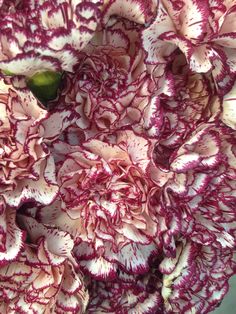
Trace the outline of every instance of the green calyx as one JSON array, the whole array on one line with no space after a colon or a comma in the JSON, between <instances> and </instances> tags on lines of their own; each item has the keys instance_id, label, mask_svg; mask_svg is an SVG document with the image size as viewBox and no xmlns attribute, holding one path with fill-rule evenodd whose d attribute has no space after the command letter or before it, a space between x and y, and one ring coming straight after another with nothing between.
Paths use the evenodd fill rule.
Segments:
<instances>
[{"instance_id":1,"label":"green calyx","mask_svg":"<svg viewBox=\"0 0 236 314\"><path fill-rule=\"evenodd\" d=\"M62 73L58 72L46 71L42 72L40 72L35 74L31 77L27 79L27 85L29 88L34 94L41 102L46 103L51 100L55 99L57 96L57 92L61 82L62 77Z\"/></svg>"}]
</instances>

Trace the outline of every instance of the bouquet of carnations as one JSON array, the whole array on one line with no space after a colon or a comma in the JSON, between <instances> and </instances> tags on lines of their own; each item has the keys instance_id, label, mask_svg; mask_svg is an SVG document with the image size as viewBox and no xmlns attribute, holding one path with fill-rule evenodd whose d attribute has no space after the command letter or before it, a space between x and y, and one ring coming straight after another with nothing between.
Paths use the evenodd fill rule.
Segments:
<instances>
[{"instance_id":1,"label":"bouquet of carnations","mask_svg":"<svg viewBox=\"0 0 236 314\"><path fill-rule=\"evenodd\" d=\"M219 305L229 288L229 279L236 271L236 13L236 0L0 0L0 233L0 314L174 314L203 314L211 312Z\"/></svg>"}]
</instances>

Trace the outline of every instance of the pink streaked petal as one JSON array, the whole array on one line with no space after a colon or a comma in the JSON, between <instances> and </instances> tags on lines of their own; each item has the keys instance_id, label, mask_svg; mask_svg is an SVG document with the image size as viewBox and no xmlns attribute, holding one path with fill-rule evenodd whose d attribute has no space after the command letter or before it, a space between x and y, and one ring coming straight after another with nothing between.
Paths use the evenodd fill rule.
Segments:
<instances>
[{"instance_id":1,"label":"pink streaked petal","mask_svg":"<svg viewBox=\"0 0 236 314\"><path fill-rule=\"evenodd\" d=\"M83 313L87 306L89 299L88 291L85 289L82 274L78 271L77 273L74 268L70 262L65 263L64 278L62 282L61 289L58 296L57 301L58 312L60 309L72 314L76 312L77 313Z\"/></svg>"},{"instance_id":2,"label":"pink streaked petal","mask_svg":"<svg viewBox=\"0 0 236 314\"><path fill-rule=\"evenodd\" d=\"M104 24L106 24L111 16L116 15L120 16L127 19L137 23L144 24L146 23L153 17L156 7L155 1L151 0L109 0L111 1L106 1L107 3L103 12L103 16L102 20Z\"/></svg>"},{"instance_id":3,"label":"pink streaked petal","mask_svg":"<svg viewBox=\"0 0 236 314\"><path fill-rule=\"evenodd\" d=\"M164 273L163 282L162 294L165 299L168 299L169 295L170 292L168 290L171 285L173 280L177 277L180 276L184 269L188 266L189 262L189 260L191 260L192 251L192 247L191 243L187 243L185 247L179 246L177 250L176 258L164 258L159 267L160 271Z\"/></svg>"},{"instance_id":4,"label":"pink streaked petal","mask_svg":"<svg viewBox=\"0 0 236 314\"><path fill-rule=\"evenodd\" d=\"M61 51L67 44L71 45L74 49L80 49L80 51L92 37L93 33L92 32L85 28L86 29L72 29L69 34L67 31L65 34L59 34L59 35L52 38L48 43L49 48L57 51Z\"/></svg>"},{"instance_id":5,"label":"pink streaked petal","mask_svg":"<svg viewBox=\"0 0 236 314\"><path fill-rule=\"evenodd\" d=\"M56 72L61 70L61 68L60 64L57 60L50 57L42 56L37 56L32 53L28 54L23 54L19 55L13 59L8 61L1 61L0 64L0 69L4 71L8 71L16 75L24 75L30 77L34 75L39 69L42 71L52 71Z\"/></svg>"},{"instance_id":6,"label":"pink streaked petal","mask_svg":"<svg viewBox=\"0 0 236 314\"><path fill-rule=\"evenodd\" d=\"M78 297L75 293L75 295L67 295L67 294L60 291L58 295L57 302L57 306L56 313L61 313L59 314L65 313L69 314L80 313L85 313L87 302L88 304L89 297L87 293L86 297L84 300L80 300L82 292L78 293Z\"/></svg>"},{"instance_id":7,"label":"pink streaked petal","mask_svg":"<svg viewBox=\"0 0 236 314\"><path fill-rule=\"evenodd\" d=\"M180 14L181 18L181 22L182 26L180 31L183 36L187 37L190 41L202 40L204 37L208 21L209 13L209 9L207 4L203 2L196 0L185 0L184 2L184 6Z\"/></svg>"},{"instance_id":8,"label":"pink streaked petal","mask_svg":"<svg viewBox=\"0 0 236 314\"><path fill-rule=\"evenodd\" d=\"M20 203L27 200L33 200L42 204L46 205L51 203L56 197L58 192L58 187L56 182L55 184L55 173L46 170L52 167L53 172L55 168L53 158L51 155L46 161L42 162L41 166L41 170L39 179L35 181L33 180L23 180L18 183L16 188L12 191L6 191L3 196L7 203L11 206L19 206Z\"/></svg>"},{"instance_id":9,"label":"pink streaked petal","mask_svg":"<svg viewBox=\"0 0 236 314\"><path fill-rule=\"evenodd\" d=\"M160 36L167 33L175 33L175 27L172 21L167 12L159 0L157 11L157 15L155 20L149 27L145 28L142 34L142 44L143 48L147 55L146 60L147 63L153 64L166 62L166 58L177 48L174 44L165 42L161 39L159 39Z\"/></svg>"},{"instance_id":10,"label":"pink streaked petal","mask_svg":"<svg viewBox=\"0 0 236 314\"><path fill-rule=\"evenodd\" d=\"M224 96L223 105L223 111L221 117L222 121L228 126L235 130L236 130L236 84L234 84L234 85L230 92Z\"/></svg>"},{"instance_id":11,"label":"pink streaked petal","mask_svg":"<svg viewBox=\"0 0 236 314\"><path fill-rule=\"evenodd\" d=\"M145 245L137 244L131 243L133 244L128 244L123 247L119 252L118 254L119 258L119 263L120 263L125 267L126 271L136 274L139 274L147 272L149 268L148 263L149 259L157 250L157 249L154 244Z\"/></svg>"},{"instance_id":12,"label":"pink streaked petal","mask_svg":"<svg viewBox=\"0 0 236 314\"><path fill-rule=\"evenodd\" d=\"M182 195L186 194L187 190L187 186L186 185L187 181L187 177L186 174L182 173L181 173L174 176L173 181L171 181L171 190L176 193Z\"/></svg>"},{"instance_id":13,"label":"pink streaked petal","mask_svg":"<svg viewBox=\"0 0 236 314\"><path fill-rule=\"evenodd\" d=\"M62 288L66 293L71 294L75 293L77 291L81 288L83 284L81 279L80 276L81 275L79 271L77 274L73 266L68 262L67 262L65 266L66 267L65 272L67 276L66 275L64 282L63 280L63 284Z\"/></svg>"},{"instance_id":14,"label":"pink streaked petal","mask_svg":"<svg viewBox=\"0 0 236 314\"><path fill-rule=\"evenodd\" d=\"M130 40L128 36L120 29L108 29L106 33L106 38L107 44L111 45L113 47L118 48L122 48L126 50L127 52L130 47ZM96 36L94 36L91 42L93 43L95 42L96 44Z\"/></svg>"},{"instance_id":15,"label":"pink streaked petal","mask_svg":"<svg viewBox=\"0 0 236 314\"><path fill-rule=\"evenodd\" d=\"M173 161L171 165L171 169L174 171L187 171L191 169L196 167L200 162L200 156L196 153L193 152L193 153L181 155L182 156L178 156L178 158Z\"/></svg>"},{"instance_id":16,"label":"pink streaked petal","mask_svg":"<svg viewBox=\"0 0 236 314\"><path fill-rule=\"evenodd\" d=\"M71 110L58 110L54 112L53 112L41 123L44 128L44 138L50 141L52 141L59 137L62 132L69 126L73 124L77 120L77 116L75 112Z\"/></svg>"},{"instance_id":17,"label":"pink streaked petal","mask_svg":"<svg viewBox=\"0 0 236 314\"><path fill-rule=\"evenodd\" d=\"M197 195L202 193L207 186L209 182L209 179L207 174L203 173L198 173L194 175L194 179L190 187L189 188L188 195L193 196Z\"/></svg>"},{"instance_id":18,"label":"pink streaked petal","mask_svg":"<svg viewBox=\"0 0 236 314\"><path fill-rule=\"evenodd\" d=\"M231 85L230 69L228 64L227 61L227 57L223 50L218 49L214 49L213 52L212 60L211 61L214 67L213 66L212 74L216 84L218 88L222 89L224 94L228 92L228 85Z\"/></svg>"},{"instance_id":19,"label":"pink streaked petal","mask_svg":"<svg viewBox=\"0 0 236 314\"><path fill-rule=\"evenodd\" d=\"M36 243L40 237L45 237L45 238L49 252L53 253L57 257L53 257L52 261L55 265L55 261L58 264L64 261L66 257L71 257L71 252L74 246L74 243L70 235L66 232L59 230L59 229L42 224L39 223L33 218L21 215L19 215L21 221L24 225L24 227L27 231L33 243Z\"/></svg>"},{"instance_id":20,"label":"pink streaked petal","mask_svg":"<svg viewBox=\"0 0 236 314\"><path fill-rule=\"evenodd\" d=\"M143 234L138 230L136 226L132 226L131 224L124 224L123 228L120 230L118 231L128 239L135 242L142 244L149 244L150 242L150 241L145 234Z\"/></svg>"},{"instance_id":21,"label":"pink streaked petal","mask_svg":"<svg viewBox=\"0 0 236 314\"><path fill-rule=\"evenodd\" d=\"M46 272L47 271L41 270L39 276L33 281L32 285L29 290L29 293L32 288L32 292L34 290L39 290L47 288L54 283L53 276L52 278L51 274Z\"/></svg>"},{"instance_id":22,"label":"pink streaked petal","mask_svg":"<svg viewBox=\"0 0 236 314\"><path fill-rule=\"evenodd\" d=\"M87 261L80 261L79 263L81 266L83 268L88 272L94 277L98 280L111 279L115 278L116 276L116 272L117 266L113 263L111 263L107 261L102 257L98 257L98 258L91 259Z\"/></svg>"},{"instance_id":23,"label":"pink streaked petal","mask_svg":"<svg viewBox=\"0 0 236 314\"><path fill-rule=\"evenodd\" d=\"M150 101L150 103L144 111L143 118L142 116L143 122L143 127L146 131L149 136L152 137L156 137L159 135L163 122L163 117L162 110L160 104L159 98L157 97L153 97Z\"/></svg>"},{"instance_id":24,"label":"pink streaked petal","mask_svg":"<svg viewBox=\"0 0 236 314\"><path fill-rule=\"evenodd\" d=\"M236 7L235 2L234 2L230 0L228 2L227 0L229 6L227 12L221 16L221 17L219 20L219 27L220 25L219 34L220 36L228 34L232 32L232 30L235 31L236 27L236 21L235 23L236 17Z\"/></svg>"},{"instance_id":25,"label":"pink streaked petal","mask_svg":"<svg viewBox=\"0 0 236 314\"><path fill-rule=\"evenodd\" d=\"M213 53L211 50L210 46L206 44L205 44L198 47L195 47L191 56L189 60L190 68L194 71L198 73L205 73L212 69L212 67L213 67L210 59L213 55Z\"/></svg>"},{"instance_id":26,"label":"pink streaked petal","mask_svg":"<svg viewBox=\"0 0 236 314\"><path fill-rule=\"evenodd\" d=\"M216 44L221 46L223 47L234 48L235 50L236 46L236 34L235 32L231 32L231 33L223 35L218 36L215 40L213 40Z\"/></svg>"},{"instance_id":27,"label":"pink streaked petal","mask_svg":"<svg viewBox=\"0 0 236 314\"><path fill-rule=\"evenodd\" d=\"M5 242L5 249L4 251L0 251L0 264L10 261L16 258L20 252L21 248L23 247L24 233L23 231L18 228L15 221L16 217L16 213L15 209L10 208L6 207L5 212L1 216L6 222L7 226Z\"/></svg>"},{"instance_id":28,"label":"pink streaked petal","mask_svg":"<svg viewBox=\"0 0 236 314\"><path fill-rule=\"evenodd\" d=\"M94 140L87 141L83 146L90 150L93 153L103 158L107 161L114 159L123 160L129 163L131 163L130 159L127 153L127 152L122 149L117 145L112 145L108 144L108 143L92 139Z\"/></svg>"},{"instance_id":29,"label":"pink streaked petal","mask_svg":"<svg viewBox=\"0 0 236 314\"><path fill-rule=\"evenodd\" d=\"M37 44L33 43L35 44L29 43L31 44L27 44L27 50L30 51L34 51L34 54L38 54L42 56L44 56L51 59L52 60L56 60L61 63L61 68L66 71L70 72L74 71L73 70L74 65L78 63L78 54L76 50L70 47L64 48L58 51L52 48L47 47ZM42 71L40 68L36 71Z\"/></svg>"},{"instance_id":30,"label":"pink streaked petal","mask_svg":"<svg viewBox=\"0 0 236 314\"><path fill-rule=\"evenodd\" d=\"M152 151L152 146L149 141L145 138L140 136L137 136L134 132L130 131L126 131L122 132L122 131L118 133L118 142L120 147L124 147L124 148L128 153L134 165L136 165L142 169L145 172L147 168L150 163L150 155Z\"/></svg>"},{"instance_id":31,"label":"pink streaked petal","mask_svg":"<svg viewBox=\"0 0 236 314\"><path fill-rule=\"evenodd\" d=\"M193 48L191 42L186 38L177 34L174 32L168 32L161 35L160 34L160 39L166 42L168 42L172 44L175 44L185 55L188 61L193 52Z\"/></svg>"}]
</instances>

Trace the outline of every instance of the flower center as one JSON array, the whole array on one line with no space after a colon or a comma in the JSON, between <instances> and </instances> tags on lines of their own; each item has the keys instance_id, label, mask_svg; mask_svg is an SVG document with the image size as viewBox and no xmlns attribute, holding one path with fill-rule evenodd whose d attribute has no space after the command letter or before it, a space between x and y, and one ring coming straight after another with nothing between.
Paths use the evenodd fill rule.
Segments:
<instances>
[{"instance_id":1,"label":"flower center","mask_svg":"<svg viewBox=\"0 0 236 314\"><path fill-rule=\"evenodd\" d=\"M82 66L78 76L80 88L87 93L97 95L95 96L104 99L108 97L117 98L119 94L119 90L125 89L127 77L126 71L122 68L117 60L114 60L106 54L104 55L93 56L89 59L85 59Z\"/></svg>"}]
</instances>

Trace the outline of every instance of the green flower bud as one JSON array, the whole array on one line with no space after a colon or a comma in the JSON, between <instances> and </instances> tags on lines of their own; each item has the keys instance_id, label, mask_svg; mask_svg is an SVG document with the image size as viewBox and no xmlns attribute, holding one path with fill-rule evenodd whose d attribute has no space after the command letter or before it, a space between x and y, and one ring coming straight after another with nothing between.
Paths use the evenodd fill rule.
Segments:
<instances>
[{"instance_id":1,"label":"green flower bud","mask_svg":"<svg viewBox=\"0 0 236 314\"><path fill-rule=\"evenodd\" d=\"M51 100L55 99L57 96L57 92L61 82L62 74L63 73L58 72L47 71L43 72L39 72L27 79L27 85L37 98L44 103Z\"/></svg>"}]
</instances>

